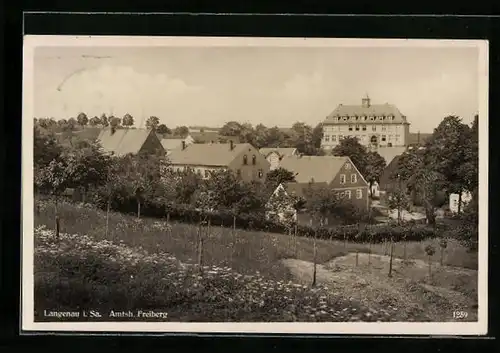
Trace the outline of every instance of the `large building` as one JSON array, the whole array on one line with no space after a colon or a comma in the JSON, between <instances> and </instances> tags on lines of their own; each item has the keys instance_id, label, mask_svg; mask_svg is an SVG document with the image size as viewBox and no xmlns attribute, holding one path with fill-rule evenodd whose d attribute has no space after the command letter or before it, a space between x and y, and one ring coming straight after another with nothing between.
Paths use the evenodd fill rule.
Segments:
<instances>
[{"instance_id":1,"label":"large building","mask_svg":"<svg viewBox=\"0 0 500 353\"><path fill-rule=\"evenodd\" d=\"M323 122L323 138L321 144L324 149L328 150L333 148L338 145L343 138L350 137L357 137L361 144L372 149L376 149L379 147L396 147L407 146L409 141L409 123L406 118L399 110L396 106L388 103L382 104L371 104L370 98L367 96L362 99L361 105L346 105L340 104Z\"/></svg>"}]
</instances>

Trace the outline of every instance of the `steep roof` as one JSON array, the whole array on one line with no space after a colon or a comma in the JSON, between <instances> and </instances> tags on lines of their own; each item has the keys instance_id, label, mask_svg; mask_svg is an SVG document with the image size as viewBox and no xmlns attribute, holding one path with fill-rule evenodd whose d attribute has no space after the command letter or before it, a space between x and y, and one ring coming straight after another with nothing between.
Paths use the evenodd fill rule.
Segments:
<instances>
[{"instance_id":1,"label":"steep roof","mask_svg":"<svg viewBox=\"0 0 500 353\"><path fill-rule=\"evenodd\" d=\"M400 146L396 147L378 147L376 151L377 153L385 159L386 163L386 165L389 165L392 160L397 156L400 155L406 151L406 147L404 146Z\"/></svg>"},{"instance_id":2,"label":"steep roof","mask_svg":"<svg viewBox=\"0 0 500 353\"><path fill-rule=\"evenodd\" d=\"M114 153L114 155L121 156L131 153L135 154L139 152L149 135L151 131L144 129L116 129L112 135L111 132L111 128L102 129L97 139L99 140L104 151Z\"/></svg>"},{"instance_id":3,"label":"steep roof","mask_svg":"<svg viewBox=\"0 0 500 353\"><path fill-rule=\"evenodd\" d=\"M400 155L395 156L387 165L382 174L380 177L380 186L383 190L387 184L391 182L391 176L396 169L398 168L399 162L403 154L398 154Z\"/></svg>"},{"instance_id":4,"label":"steep roof","mask_svg":"<svg viewBox=\"0 0 500 353\"><path fill-rule=\"evenodd\" d=\"M284 188L286 192L289 196L294 196L304 198L306 197L305 192L305 191L308 187L315 188L326 187L329 185L325 182L313 183L311 183L286 182L288 183L283 183L281 184Z\"/></svg>"},{"instance_id":5,"label":"steep roof","mask_svg":"<svg viewBox=\"0 0 500 353\"><path fill-rule=\"evenodd\" d=\"M286 156L281 159L280 166L281 167L296 174L295 179L297 183L309 183L312 179L316 183L325 182L329 184L338 173L345 162L349 160L349 157L337 156Z\"/></svg>"},{"instance_id":6,"label":"steep roof","mask_svg":"<svg viewBox=\"0 0 500 353\"><path fill-rule=\"evenodd\" d=\"M325 124L365 123L368 124L373 123L398 124L407 123L406 116L403 115L395 105L387 103L383 104L371 104L349 105L339 104L335 110L329 114L323 122ZM377 118L383 116L387 117L382 121ZM344 117L349 117L350 119L344 121ZM370 117L376 117L376 120L371 120Z\"/></svg>"},{"instance_id":7,"label":"steep roof","mask_svg":"<svg viewBox=\"0 0 500 353\"><path fill-rule=\"evenodd\" d=\"M215 144L189 144L184 150L180 149L173 150L169 156L169 160L171 164L180 165L219 166L219 167L228 166L239 154L248 149L253 149L252 145L248 143L238 144L234 144L233 150L230 150L230 144L213 143Z\"/></svg>"},{"instance_id":8,"label":"steep roof","mask_svg":"<svg viewBox=\"0 0 500 353\"><path fill-rule=\"evenodd\" d=\"M182 138L164 138L160 140L163 147L166 151L168 151L182 147L182 141L186 140Z\"/></svg>"},{"instance_id":9,"label":"steep roof","mask_svg":"<svg viewBox=\"0 0 500 353\"><path fill-rule=\"evenodd\" d=\"M281 157L285 156L289 156L293 155L296 151L296 148L286 148L279 147L275 148L262 148L258 151L262 154L267 157L270 153L275 152Z\"/></svg>"}]
</instances>

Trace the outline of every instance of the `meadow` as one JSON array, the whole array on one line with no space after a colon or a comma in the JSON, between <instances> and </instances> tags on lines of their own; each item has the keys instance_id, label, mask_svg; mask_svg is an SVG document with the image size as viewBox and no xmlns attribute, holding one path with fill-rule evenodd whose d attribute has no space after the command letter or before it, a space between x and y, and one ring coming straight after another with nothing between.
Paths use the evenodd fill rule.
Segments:
<instances>
[{"instance_id":1,"label":"meadow","mask_svg":"<svg viewBox=\"0 0 500 353\"><path fill-rule=\"evenodd\" d=\"M473 291L478 256L450 239L444 255L444 266L436 270L432 278L426 279L426 271L410 270L401 264L409 261L425 263L429 259L424 249L430 242L439 250L438 239L431 239L420 242L396 243L394 249L394 279L387 278L387 266L377 266L389 252L388 244L363 244L338 241L316 240L317 260L320 268L318 288L311 288L310 277L312 273L310 266L314 256L314 241L310 238L233 229L214 225L200 227L204 238L201 262L204 267L201 275L195 265L198 261L198 225L169 222L111 212L107 221L106 213L86 205L64 202L59 205L61 240L53 240L54 208L51 202L41 201L39 213L35 215L35 295L35 305L38 309L66 303L67 307L100 307L108 311L110 303L125 309L164 308L170 312L169 320L188 321L380 321L408 320L417 321L449 320L452 308L462 306L466 296L469 304L477 300L477 291ZM411 291L418 285L414 300L418 302L412 310L393 311L396 292L388 290L401 278L405 279L405 288ZM328 284L340 285L326 271L338 271L342 268L343 287L352 288L349 292L332 291ZM425 313L427 301L447 300L450 304L443 306L448 312ZM466 277L459 271L450 278L451 269L469 269ZM437 250L430 260L439 265L441 254ZM364 293L356 283L365 280ZM367 265L366 256L370 252L373 263ZM430 295L419 298L423 287ZM370 302L369 291L378 293ZM405 305L403 296L397 305ZM379 282L385 284L374 289ZM441 288L437 293L433 288ZM349 277L345 273L355 274Z\"/></svg>"}]
</instances>

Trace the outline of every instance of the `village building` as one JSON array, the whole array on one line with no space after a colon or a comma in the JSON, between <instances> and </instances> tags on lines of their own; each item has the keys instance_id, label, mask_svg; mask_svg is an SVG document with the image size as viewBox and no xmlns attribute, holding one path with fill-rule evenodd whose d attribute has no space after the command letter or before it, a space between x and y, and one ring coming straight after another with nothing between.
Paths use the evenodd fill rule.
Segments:
<instances>
[{"instance_id":1,"label":"village building","mask_svg":"<svg viewBox=\"0 0 500 353\"><path fill-rule=\"evenodd\" d=\"M185 138L177 136L169 136L161 139L161 143L163 147L165 150L167 157L174 150L179 149L183 146L183 142L187 145L194 143L194 142L191 136L188 136Z\"/></svg>"},{"instance_id":2,"label":"village building","mask_svg":"<svg viewBox=\"0 0 500 353\"><path fill-rule=\"evenodd\" d=\"M271 170L277 169L279 166L281 159L286 156L293 156L298 155L298 152L296 148L281 148L277 147L279 148L261 148L259 151L269 162L271 166Z\"/></svg>"},{"instance_id":3,"label":"village building","mask_svg":"<svg viewBox=\"0 0 500 353\"><path fill-rule=\"evenodd\" d=\"M254 181L265 181L267 174L270 169L270 164L258 150L249 143L236 144L231 141L228 143L198 144L196 143L188 145L183 143L181 148L172 151L168 157L169 161L169 168L174 171L181 172L189 169L195 172L203 178L210 178L210 171L227 170L232 170L238 177L247 182Z\"/></svg>"},{"instance_id":4,"label":"village building","mask_svg":"<svg viewBox=\"0 0 500 353\"><path fill-rule=\"evenodd\" d=\"M111 154L115 156L124 156L130 154L140 154L144 153L149 154L154 154L165 155L165 150L157 135L153 130L141 129L116 129L111 127L102 129L97 138L101 145L105 153Z\"/></svg>"},{"instance_id":5,"label":"village building","mask_svg":"<svg viewBox=\"0 0 500 353\"><path fill-rule=\"evenodd\" d=\"M409 128L410 124L407 119L399 110L395 105L387 103L383 104L371 104L371 99L367 96L362 99L361 105L348 105L340 104L323 122L323 138L320 145L326 150L330 150L339 145L341 140L348 137L356 137L362 145L374 150L380 147L384 147L407 146L409 137Z\"/></svg>"},{"instance_id":6,"label":"village building","mask_svg":"<svg viewBox=\"0 0 500 353\"><path fill-rule=\"evenodd\" d=\"M369 184L361 174L349 157L344 156L340 157L336 156L290 156L283 157L279 166L291 172L295 175L295 182L300 184L319 183L324 183L337 192L340 197L361 209L367 210L369 206Z\"/></svg>"}]
</instances>

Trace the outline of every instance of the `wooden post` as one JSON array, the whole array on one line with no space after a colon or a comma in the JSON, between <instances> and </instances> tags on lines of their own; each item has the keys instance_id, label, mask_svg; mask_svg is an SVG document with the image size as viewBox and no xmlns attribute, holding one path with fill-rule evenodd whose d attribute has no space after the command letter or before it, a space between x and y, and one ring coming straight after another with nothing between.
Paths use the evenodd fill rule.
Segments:
<instances>
[{"instance_id":1,"label":"wooden post","mask_svg":"<svg viewBox=\"0 0 500 353\"><path fill-rule=\"evenodd\" d=\"M139 199L137 202L137 218L140 219L141 209L141 203Z\"/></svg>"},{"instance_id":2,"label":"wooden post","mask_svg":"<svg viewBox=\"0 0 500 353\"><path fill-rule=\"evenodd\" d=\"M312 287L315 287L316 285L317 267L317 256L316 237L316 231L317 233L316 229L314 233L313 244L313 276Z\"/></svg>"},{"instance_id":3,"label":"wooden post","mask_svg":"<svg viewBox=\"0 0 500 353\"><path fill-rule=\"evenodd\" d=\"M297 256L297 230L298 226L297 228L297 222L294 227L294 258L298 257Z\"/></svg>"},{"instance_id":4,"label":"wooden post","mask_svg":"<svg viewBox=\"0 0 500 353\"><path fill-rule=\"evenodd\" d=\"M369 246L368 261L369 266L371 263L371 259L372 247L372 243L370 238L369 242Z\"/></svg>"},{"instance_id":5,"label":"wooden post","mask_svg":"<svg viewBox=\"0 0 500 353\"><path fill-rule=\"evenodd\" d=\"M199 271L202 272L203 264L203 238L200 232L198 255L198 261Z\"/></svg>"},{"instance_id":6,"label":"wooden post","mask_svg":"<svg viewBox=\"0 0 500 353\"><path fill-rule=\"evenodd\" d=\"M358 267L359 261L359 250L356 250L356 267Z\"/></svg>"},{"instance_id":7,"label":"wooden post","mask_svg":"<svg viewBox=\"0 0 500 353\"><path fill-rule=\"evenodd\" d=\"M390 251L390 255L389 272L388 277L392 277L392 273L393 257L393 253L394 245L391 237Z\"/></svg>"},{"instance_id":8,"label":"wooden post","mask_svg":"<svg viewBox=\"0 0 500 353\"><path fill-rule=\"evenodd\" d=\"M107 204L106 218L105 233L105 239L108 239L109 223L109 217L111 201L109 197L108 199Z\"/></svg>"},{"instance_id":9,"label":"wooden post","mask_svg":"<svg viewBox=\"0 0 500 353\"><path fill-rule=\"evenodd\" d=\"M431 264L431 257L429 254L428 258L429 272L429 278L432 279Z\"/></svg>"}]
</instances>

